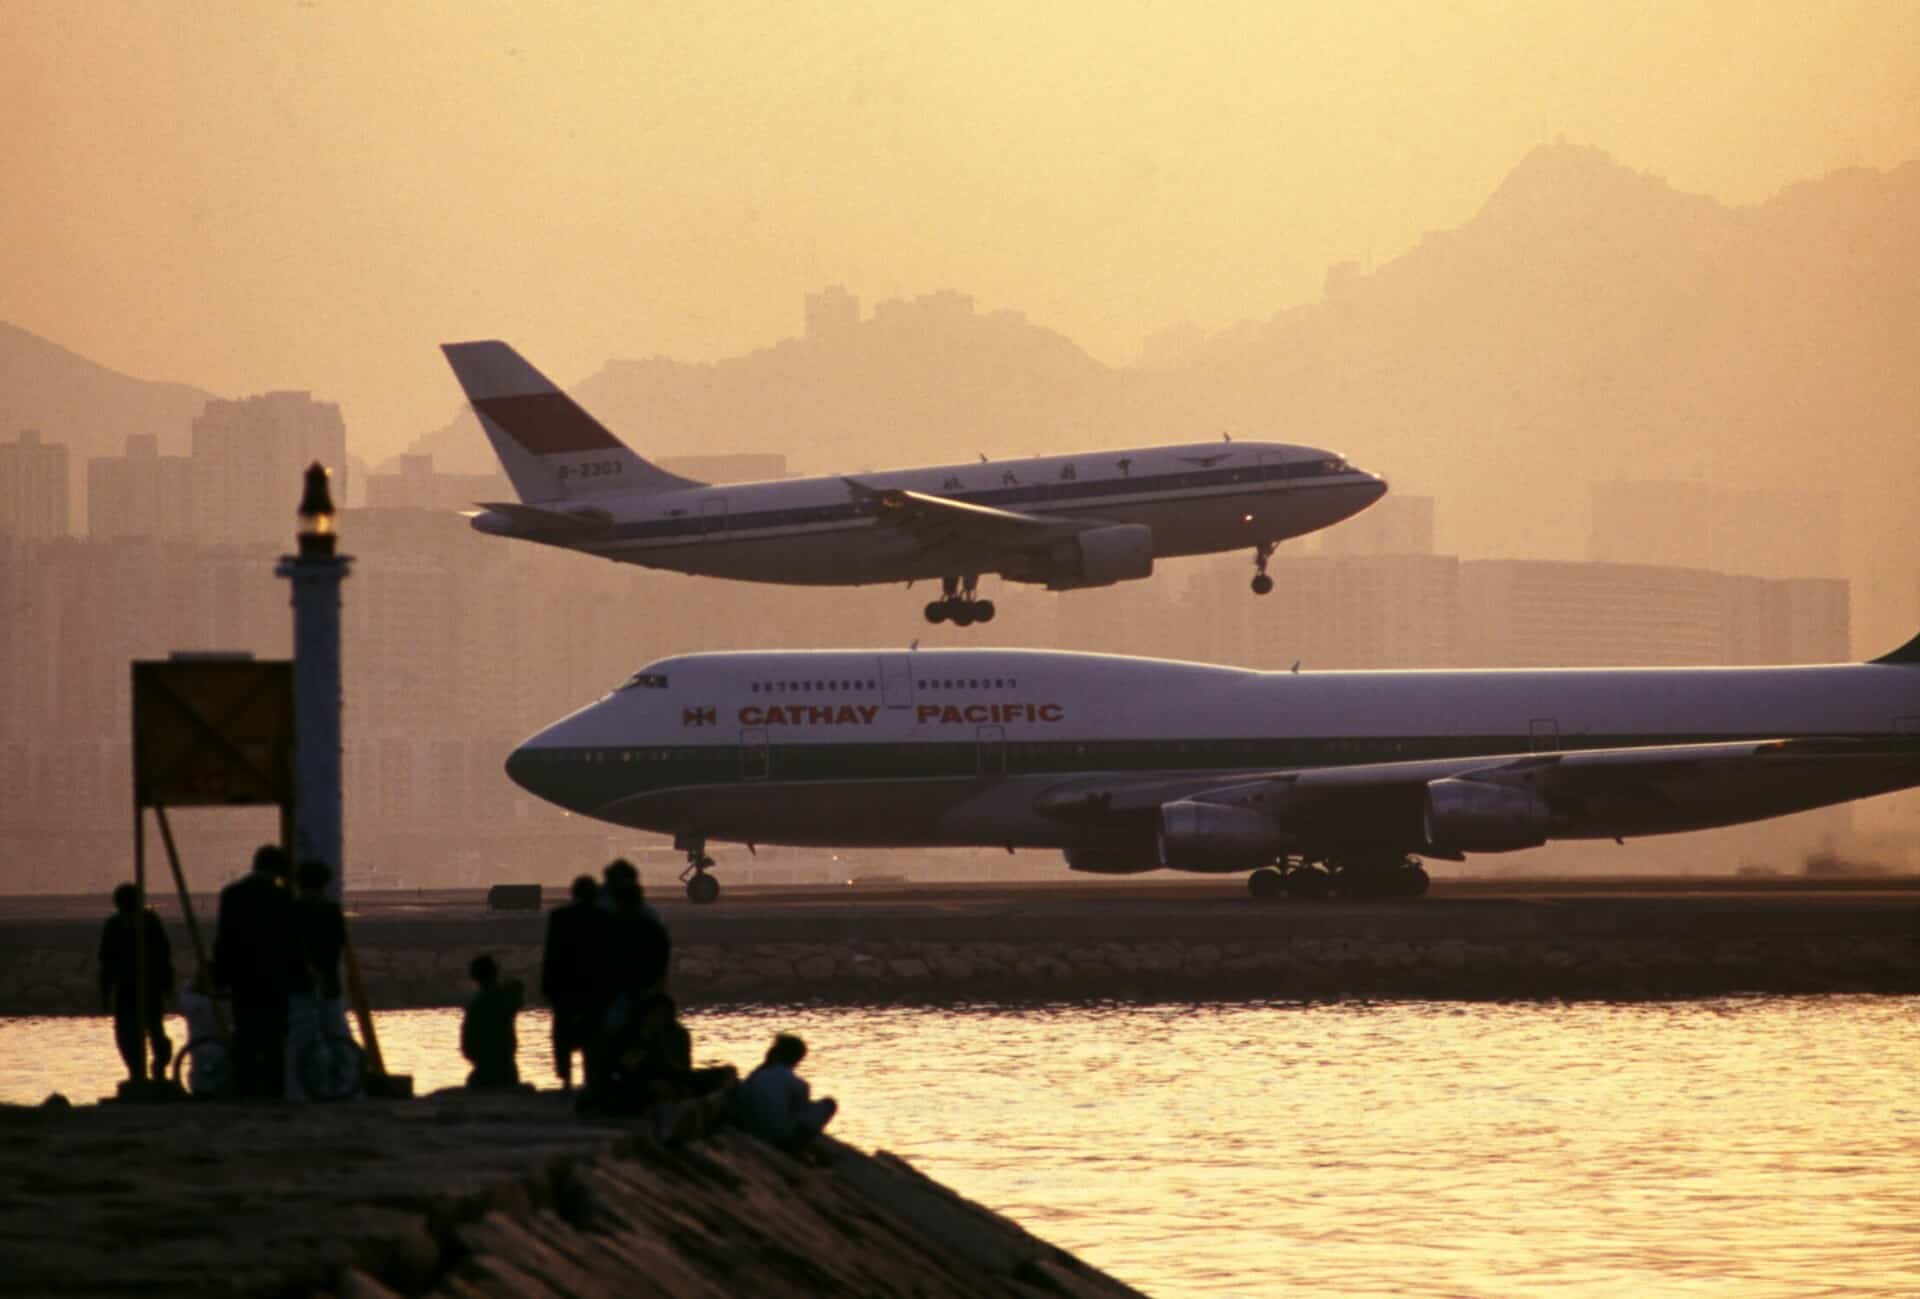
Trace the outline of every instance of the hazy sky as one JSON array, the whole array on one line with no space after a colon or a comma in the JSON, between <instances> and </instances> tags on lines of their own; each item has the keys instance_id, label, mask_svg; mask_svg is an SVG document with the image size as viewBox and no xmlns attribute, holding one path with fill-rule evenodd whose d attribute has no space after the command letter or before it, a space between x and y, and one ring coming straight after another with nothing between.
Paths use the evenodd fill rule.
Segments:
<instances>
[{"instance_id":1,"label":"hazy sky","mask_svg":"<svg viewBox=\"0 0 1920 1299\"><path fill-rule=\"evenodd\" d=\"M1742 203L1843 165L1891 166L1920 154L1920 5L1908 0L1826 3L1235 3L687 4L118 3L5 0L0 17L9 75L0 80L0 316L126 372L198 383L228 394L298 386L342 402L356 446L385 455L459 405L433 344L449 337L508 336L565 383L619 354L714 359L798 333L802 292L838 281L870 300L954 286L986 307L1015 306L1113 362L1134 356L1142 335L1185 319L1211 329L1315 297L1330 262L1395 256L1427 229L1459 224L1530 147L1562 134L1691 190Z\"/></svg>"}]
</instances>

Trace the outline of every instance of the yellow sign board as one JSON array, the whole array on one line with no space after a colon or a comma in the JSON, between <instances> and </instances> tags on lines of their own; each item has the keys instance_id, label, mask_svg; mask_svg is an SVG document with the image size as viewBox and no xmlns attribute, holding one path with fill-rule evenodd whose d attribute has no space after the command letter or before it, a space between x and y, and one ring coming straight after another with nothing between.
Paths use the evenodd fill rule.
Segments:
<instances>
[{"instance_id":1,"label":"yellow sign board","mask_svg":"<svg viewBox=\"0 0 1920 1299\"><path fill-rule=\"evenodd\" d=\"M285 661L258 661L242 658L184 658L134 662L132 668L134 780L136 807L283 805L291 803L294 726L292 663Z\"/></svg>"}]
</instances>

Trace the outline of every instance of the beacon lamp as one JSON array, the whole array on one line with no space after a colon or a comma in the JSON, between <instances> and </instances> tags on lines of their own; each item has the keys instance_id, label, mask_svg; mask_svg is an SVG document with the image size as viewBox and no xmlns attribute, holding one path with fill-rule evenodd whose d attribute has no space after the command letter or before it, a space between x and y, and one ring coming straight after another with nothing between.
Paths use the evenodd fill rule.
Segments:
<instances>
[{"instance_id":1,"label":"beacon lamp","mask_svg":"<svg viewBox=\"0 0 1920 1299\"><path fill-rule=\"evenodd\" d=\"M297 513L299 521L298 539L300 557L331 557L336 550L335 522L336 510L330 494L330 472L322 465L315 461L305 472L303 494Z\"/></svg>"}]
</instances>

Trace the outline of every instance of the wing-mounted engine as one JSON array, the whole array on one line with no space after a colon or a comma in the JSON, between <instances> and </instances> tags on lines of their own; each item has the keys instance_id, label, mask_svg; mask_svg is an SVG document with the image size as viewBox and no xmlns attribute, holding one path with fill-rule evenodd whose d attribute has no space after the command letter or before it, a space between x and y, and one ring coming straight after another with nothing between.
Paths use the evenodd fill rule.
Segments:
<instances>
[{"instance_id":1,"label":"wing-mounted engine","mask_svg":"<svg viewBox=\"0 0 1920 1299\"><path fill-rule=\"evenodd\" d=\"M1010 580L1045 584L1050 591L1098 587L1152 576L1154 555L1152 529L1142 524L1116 524L1090 528L1051 540L1044 547L1024 554L1018 562L1008 566L1002 574Z\"/></svg>"},{"instance_id":2,"label":"wing-mounted engine","mask_svg":"<svg viewBox=\"0 0 1920 1299\"><path fill-rule=\"evenodd\" d=\"M1144 873L1162 868L1153 844L1150 839L1135 844L1120 844L1102 847L1073 846L1063 850L1063 857L1070 870L1091 874L1118 875Z\"/></svg>"},{"instance_id":3,"label":"wing-mounted engine","mask_svg":"<svg viewBox=\"0 0 1920 1299\"><path fill-rule=\"evenodd\" d=\"M1531 788L1466 779L1442 778L1427 783L1423 827L1429 848L1464 852L1500 852L1543 845L1555 827L1555 817L1545 800Z\"/></svg>"},{"instance_id":4,"label":"wing-mounted engine","mask_svg":"<svg viewBox=\"0 0 1920 1299\"><path fill-rule=\"evenodd\" d=\"M1291 836L1271 817L1250 807L1178 799L1161 806L1159 817L1159 864L1174 870L1232 872L1258 868L1275 860L1291 846Z\"/></svg>"}]
</instances>

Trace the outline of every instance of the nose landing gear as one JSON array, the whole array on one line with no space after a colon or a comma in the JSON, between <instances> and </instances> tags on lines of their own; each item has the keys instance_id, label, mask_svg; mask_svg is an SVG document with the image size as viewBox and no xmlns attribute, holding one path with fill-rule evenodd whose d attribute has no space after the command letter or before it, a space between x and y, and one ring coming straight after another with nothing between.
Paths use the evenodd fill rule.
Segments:
<instances>
[{"instance_id":1,"label":"nose landing gear","mask_svg":"<svg viewBox=\"0 0 1920 1299\"><path fill-rule=\"evenodd\" d=\"M963 579L959 577L946 577L942 579L943 595L940 600L930 602L925 606L924 615L929 623L937 624L950 620L958 627L964 627L976 622L989 622L994 618L996 610L993 601L976 599L977 575L968 575Z\"/></svg>"},{"instance_id":2,"label":"nose landing gear","mask_svg":"<svg viewBox=\"0 0 1920 1299\"><path fill-rule=\"evenodd\" d=\"M711 904L720 895L720 884L709 872L716 862L705 853L705 836L693 835L676 836L675 846L686 853L688 864L679 877L683 881L689 901L698 904Z\"/></svg>"},{"instance_id":3,"label":"nose landing gear","mask_svg":"<svg viewBox=\"0 0 1920 1299\"><path fill-rule=\"evenodd\" d=\"M1267 572L1268 563L1278 544L1271 541L1263 541L1256 544L1255 559L1256 574L1251 582L1251 589L1254 594L1264 596L1272 591L1274 582Z\"/></svg>"}]
</instances>

